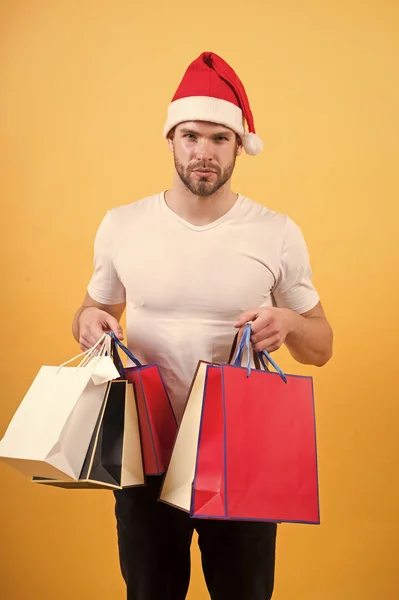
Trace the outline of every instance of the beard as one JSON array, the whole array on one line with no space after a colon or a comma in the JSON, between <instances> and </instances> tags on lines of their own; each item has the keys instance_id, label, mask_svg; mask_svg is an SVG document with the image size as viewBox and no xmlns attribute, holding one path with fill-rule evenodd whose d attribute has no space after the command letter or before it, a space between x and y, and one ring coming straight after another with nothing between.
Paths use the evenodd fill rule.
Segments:
<instances>
[{"instance_id":1,"label":"beard","mask_svg":"<svg viewBox=\"0 0 399 600\"><path fill-rule=\"evenodd\" d=\"M221 169L218 165L206 163L206 161L199 162L194 165L184 166L178 159L175 152L174 154L174 162L176 170L183 184L195 195L205 197L215 194L231 177L235 168L236 156L234 156L230 164L223 169ZM209 180L209 176L205 175L195 180L191 177L192 173L198 169L208 169L214 171L216 179L212 181Z\"/></svg>"}]
</instances>

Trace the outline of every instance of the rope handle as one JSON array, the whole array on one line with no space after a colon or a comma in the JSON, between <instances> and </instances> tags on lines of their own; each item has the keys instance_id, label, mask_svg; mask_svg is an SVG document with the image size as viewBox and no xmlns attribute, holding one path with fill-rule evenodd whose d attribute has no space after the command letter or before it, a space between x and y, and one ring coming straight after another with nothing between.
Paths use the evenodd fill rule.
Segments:
<instances>
[{"instance_id":1,"label":"rope handle","mask_svg":"<svg viewBox=\"0 0 399 600\"><path fill-rule=\"evenodd\" d=\"M247 349L247 375L249 378L251 371L251 344L250 340L252 331L251 330L251 324L249 323L245 325L243 334L236 352L233 364L235 366L240 366L244 350ZM267 366L265 362L265 357L280 376L284 383L287 383L287 379L284 373L271 357L269 353L265 350L254 353L259 359L263 367L268 370Z\"/></svg>"}]
</instances>

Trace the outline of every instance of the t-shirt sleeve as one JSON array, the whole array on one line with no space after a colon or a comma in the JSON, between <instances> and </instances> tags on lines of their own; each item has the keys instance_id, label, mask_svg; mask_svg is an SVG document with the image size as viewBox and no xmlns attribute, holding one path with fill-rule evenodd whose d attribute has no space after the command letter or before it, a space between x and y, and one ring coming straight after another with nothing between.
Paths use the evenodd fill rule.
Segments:
<instances>
[{"instance_id":1,"label":"t-shirt sleeve","mask_svg":"<svg viewBox=\"0 0 399 600\"><path fill-rule=\"evenodd\" d=\"M94 244L94 271L87 288L89 295L96 301L105 304L119 304L124 302L126 296L124 287L119 278L114 262L114 241L113 237L115 233L112 228L112 210L106 213L97 231Z\"/></svg>"},{"instance_id":2,"label":"t-shirt sleeve","mask_svg":"<svg viewBox=\"0 0 399 600\"><path fill-rule=\"evenodd\" d=\"M300 314L308 311L315 307L319 301L319 295L312 282L312 273L307 246L303 235L299 227L288 216L287 218L282 247L279 273L273 295L276 306L293 310Z\"/></svg>"}]
</instances>

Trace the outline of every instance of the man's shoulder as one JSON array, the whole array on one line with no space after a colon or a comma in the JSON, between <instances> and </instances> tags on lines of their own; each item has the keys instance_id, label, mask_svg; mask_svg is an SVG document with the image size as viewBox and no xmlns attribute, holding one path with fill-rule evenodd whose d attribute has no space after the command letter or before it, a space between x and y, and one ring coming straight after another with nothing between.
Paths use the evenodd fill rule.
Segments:
<instances>
[{"instance_id":1,"label":"man's shoulder","mask_svg":"<svg viewBox=\"0 0 399 600\"><path fill-rule=\"evenodd\" d=\"M301 227L294 219L294 218L286 213L271 209L264 204L246 197L242 196L241 209L241 217L243 226L251 225L254 235L257 233L260 236L268 235L275 240L279 240L283 243L294 243L301 242L304 237Z\"/></svg>"},{"instance_id":2,"label":"man's shoulder","mask_svg":"<svg viewBox=\"0 0 399 600\"><path fill-rule=\"evenodd\" d=\"M145 217L150 217L153 213L159 209L160 194L158 193L138 199L126 204L117 205L110 209L113 221L121 221L125 222L127 219Z\"/></svg>"},{"instance_id":3,"label":"man's shoulder","mask_svg":"<svg viewBox=\"0 0 399 600\"><path fill-rule=\"evenodd\" d=\"M268 224L274 227L278 227L285 228L289 217L285 213L279 212L270 208L264 204L258 201L256 201L246 196L241 196L241 215L255 224L263 225Z\"/></svg>"}]
</instances>

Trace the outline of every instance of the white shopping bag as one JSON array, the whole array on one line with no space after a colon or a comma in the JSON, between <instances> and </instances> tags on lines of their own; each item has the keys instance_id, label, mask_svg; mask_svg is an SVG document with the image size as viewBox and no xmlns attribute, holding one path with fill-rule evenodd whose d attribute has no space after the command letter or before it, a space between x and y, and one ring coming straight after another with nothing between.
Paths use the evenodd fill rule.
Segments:
<instances>
[{"instance_id":1,"label":"white shopping bag","mask_svg":"<svg viewBox=\"0 0 399 600\"><path fill-rule=\"evenodd\" d=\"M110 337L104 334L95 347L86 353L82 363L76 367L64 366L76 358L72 359L60 367L50 366L42 366L24 398L14 415L0 443L0 458L25 475L76 480L79 477L102 405L106 391L108 381L118 378L119 374L110 356ZM100 351L95 350L100 343Z\"/></svg>"}]
</instances>

